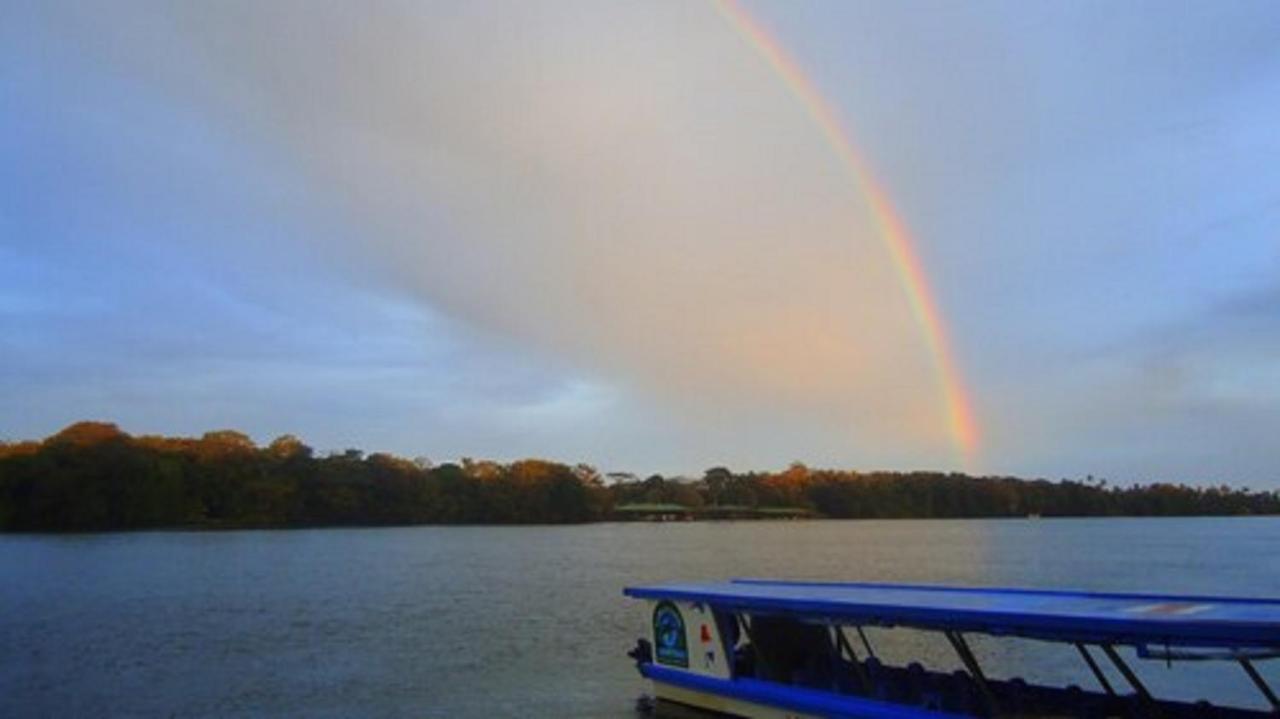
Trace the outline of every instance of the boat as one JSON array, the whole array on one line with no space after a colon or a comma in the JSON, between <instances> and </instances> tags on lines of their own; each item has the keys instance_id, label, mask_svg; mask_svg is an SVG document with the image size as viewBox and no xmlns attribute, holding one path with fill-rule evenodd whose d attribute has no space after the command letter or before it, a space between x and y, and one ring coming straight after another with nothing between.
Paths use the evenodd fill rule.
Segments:
<instances>
[{"instance_id":1,"label":"boat","mask_svg":"<svg viewBox=\"0 0 1280 719\"><path fill-rule=\"evenodd\" d=\"M1029 589L737 579L728 581L627 587L624 595L644 602L648 632L629 653L641 675L653 683L653 704L660 715L714 715L758 718L844 717L866 719L937 719L943 717L1108 717L1180 719L1242 719L1280 716L1280 702L1256 664L1280 657L1280 599L1058 591ZM1145 663L1228 662L1237 665L1260 694L1255 707L1156 697L1143 682L1137 669ZM1006 641L1035 640L1074 647L1084 685L1057 686L989 675L974 649L974 634ZM954 653L958 670L926 669L919 661L895 666L876 653L867 633L907 629L941 635Z\"/></svg>"}]
</instances>

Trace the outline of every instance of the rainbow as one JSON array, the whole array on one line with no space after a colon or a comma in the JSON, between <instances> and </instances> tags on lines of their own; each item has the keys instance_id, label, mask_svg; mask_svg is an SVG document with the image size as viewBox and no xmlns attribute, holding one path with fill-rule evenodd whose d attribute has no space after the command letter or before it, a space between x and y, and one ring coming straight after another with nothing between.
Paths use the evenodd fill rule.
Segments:
<instances>
[{"instance_id":1,"label":"rainbow","mask_svg":"<svg viewBox=\"0 0 1280 719\"><path fill-rule=\"evenodd\" d=\"M940 314L921 262L905 223L897 213L884 188L876 179L867 161L858 150L828 101L823 97L798 64L776 40L735 0L711 0L718 11L769 64L807 111L853 180L869 207L878 233L888 250L913 314L922 329L923 338L934 361L945 405L950 434L965 465L969 465L978 448L979 432L967 391L962 382Z\"/></svg>"}]
</instances>

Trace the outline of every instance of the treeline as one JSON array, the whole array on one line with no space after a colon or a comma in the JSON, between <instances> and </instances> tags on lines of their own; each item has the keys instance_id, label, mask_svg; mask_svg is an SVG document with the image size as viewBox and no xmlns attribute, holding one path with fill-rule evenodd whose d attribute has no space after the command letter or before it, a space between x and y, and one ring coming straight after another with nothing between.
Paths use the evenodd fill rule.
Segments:
<instances>
[{"instance_id":1,"label":"treeline","mask_svg":"<svg viewBox=\"0 0 1280 719\"><path fill-rule=\"evenodd\" d=\"M82 421L40 442L0 445L0 529L12 531L53 531L123 529L181 526L214 528L416 524L423 523L567 523L591 521L606 515L608 497L594 471L534 459L505 465L467 461L433 466L385 454L365 455L357 449L321 457L297 438L287 434L260 448L243 433L228 430L205 433L201 438L131 437L112 424Z\"/></svg>"},{"instance_id":2,"label":"treeline","mask_svg":"<svg viewBox=\"0 0 1280 719\"><path fill-rule=\"evenodd\" d=\"M957 473L818 470L797 463L782 472L736 474L723 467L709 469L698 482L669 481L658 476L615 484L612 497L617 504L677 504L694 508L706 506L795 507L829 518L966 518L1098 516L1219 516L1280 514L1280 493L1227 487L1196 487L1164 483L1119 487L1091 477L1084 481L978 477Z\"/></svg>"},{"instance_id":3,"label":"treeline","mask_svg":"<svg viewBox=\"0 0 1280 719\"><path fill-rule=\"evenodd\" d=\"M698 479L640 478L625 474L603 476L592 467L529 459L506 464L471 460L439 464L353 450L320 456L296 437L285 435L260 448L243 433L225 430L190 438L127 435L113 424L82 421L42 441L0 443L0 531L68 531L187 527L203 528L486 523L579 523L615 518L615 508L640 505L676 505L693 508L715 507L794 508L830 518L1231 515L1280 513L1280 493L1162 484L1111 488L1103 481L1051 481L922 472L908 473L813 470L799 464L775 473L735 473L717 466Z\"/></svg>"}]
</instances>

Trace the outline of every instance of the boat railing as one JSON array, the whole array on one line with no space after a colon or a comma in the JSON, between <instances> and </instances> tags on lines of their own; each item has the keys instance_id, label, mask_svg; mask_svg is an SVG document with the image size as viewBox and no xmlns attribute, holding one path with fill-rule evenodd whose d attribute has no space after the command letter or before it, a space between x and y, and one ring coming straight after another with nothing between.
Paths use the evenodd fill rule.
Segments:
<instances>
[{"instance_id":1,"label":"boat railing","mask_svg":"<svg viewBox=\"0 0 1280 719\"><path fill-rule=\"evenodd\" d=\"M777 622L778 618L753 616L746 612L725 612L743 639L750 660L735 662L735 674L861 696L937 710L984 716L1036 715L1036 711L1055 706L1074 706L1073 716L1225 717L1258 716L1257 712L1238 712L1204 702L1189 703L1157 699L1117 649L1128 645L1139 658L1172 662L1232 661L1241 667L1275 714L1280 715L1280 700L1252 662L1280 658L1280 651L1249 648L1186 648L1156 647L1149 644L1118 645L1106 642L1071 642L1101 691L1087 691L1075 685L1056 687L1030 683L1021 678L995 679L989 677L965 632L916 628L945 638L962 668L949 673L927 670L917 661L902 667L889 666L880 660L864 625L836 621L806 622L789 619L792 641L804 633L800 626L825 629L827 642L818 652L829 661L826 671L815 671L813 661L803 662L770 645L770 639L761 629L765 622ZM1104 661L1122 678L1128 690L1116 686L1103 668Z\"/></svg>"}]
</instances>

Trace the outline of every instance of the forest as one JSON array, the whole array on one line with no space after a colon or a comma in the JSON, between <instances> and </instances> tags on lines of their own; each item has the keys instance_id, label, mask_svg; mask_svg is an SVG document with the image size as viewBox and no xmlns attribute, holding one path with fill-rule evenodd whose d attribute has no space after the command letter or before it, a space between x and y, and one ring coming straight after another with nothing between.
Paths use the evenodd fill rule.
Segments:
<instances>
[{"instance_id":1,"label":"forest","mask_svg":"<svg viewBox=\"0 0 1280 719\"><path fill-rule=\"evenodd\" d=\"M741 516L719 510L756 510L756 516L807 516L823 518L980 518L1045 516L1159 516L1280 514L1280 492L1160 483L1118 486L1101 479L1067 480L1025 479L945 473L811 469L798 462L779 472L738 472L715 466L696 478L640 477L626 473L602 474L593 467L533 459L504 463L469 459L444 463L350 450L319 455L295 436L284 435L263 446L235 430L211 431L198 438L129 435L110 422L79 422L43 440L0 442L0 531L92 531L158 528L263 528L429 524L567 524L653 515L629 510L653 507L679 510L683 517Z\"/></svg>"}]
</instances>

